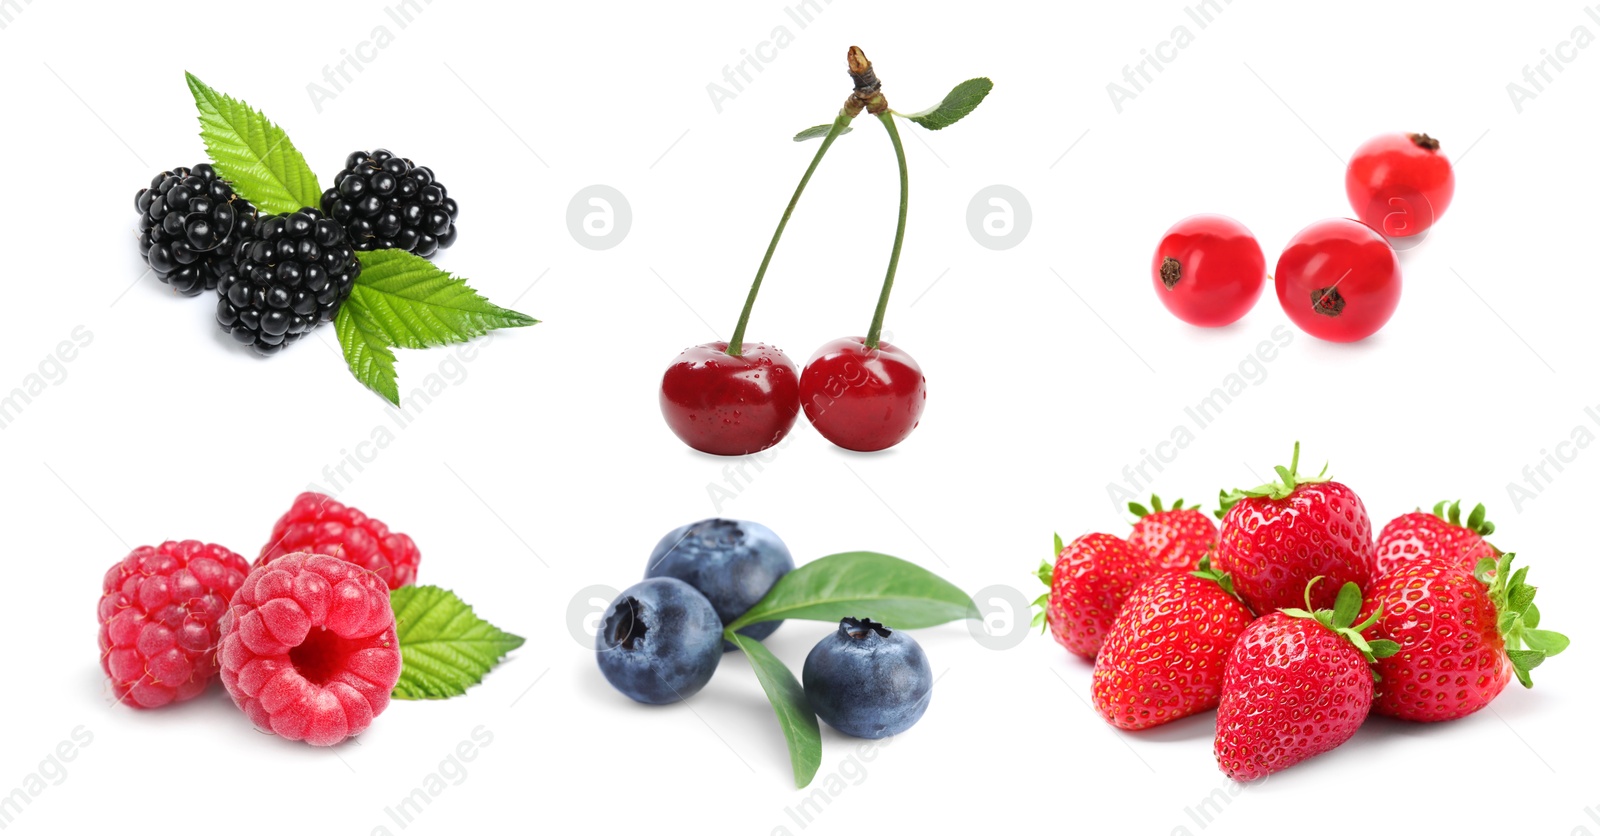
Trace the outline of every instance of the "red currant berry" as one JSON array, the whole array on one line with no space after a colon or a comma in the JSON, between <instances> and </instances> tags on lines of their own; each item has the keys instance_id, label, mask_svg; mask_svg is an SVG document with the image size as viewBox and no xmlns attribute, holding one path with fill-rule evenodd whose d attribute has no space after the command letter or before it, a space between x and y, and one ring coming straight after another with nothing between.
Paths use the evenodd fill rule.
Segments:
<instances>
[{"instance_id":1,"label":"red currant berry","mask_svg":"<svg viewBox=\"0 0 1600 836\"><path fill-rule=\"evenodd\" d=\"M1350 204L1360 220L1387 236L1393 238L1417 235L1429 228L1447 209L1453 196L1455 180L1451 164L1439 150L1439 142L1425 134L1392 133L1378 136L1360 146L1350 160L1346 174L1346 188Z\"/></svg>"},{"instance_id":2,"label":"red currant berry","mask_svg":"<svg viewBox=\"0 0 1600 836\"><path fill-rule=\"evenodd\" d=\"M926 402L926 380L919 365L909 354L883 341L874 349L867 349L864 337L846 337L826 343L811 358L800 377L801 400L809 420L823 436L836 445L850 450L867 452L885 449L903 441L917 427Z\"/></svg>"},{"instance_id":3,"label":"red currant berry","mask_svg":"<svg viewBox=\"0 0 1600 836\"><path fill-rule=\"evenodd\" d=\"M1211 327L1227 325L1241 318L1259 300L1265 281L1265 259L1258 242L1246 227L1225 215L1199 214L1181 220L1166 232L1154 254L1152 264L1153 286L1162 303L1175 316L1192 325Z\"/></svg>"},{"instance_id":4,"label":"red currant berry","mask_svg":"<svg viewBox=\"0 0 1600 836\"><path fill-rule=\"evenodd\" d=\"M1278 300L1292 321L1307 334L1333 342L1352 342L1366 338L1383 327L1398 306L1401 290L1401 274L1398 259L1387 241L1371 227L1350 219L1328 219L1316 222L1297 233L1280 256L1274 276Z\"/></svg>"},{"instance_id":5,"label":"red currant berry","mask_svg":"<svg viewBox=\"0 0 1600 836\"><path fill-rule=\"evenodd\" d=\"M741 356L728 355L726 342L715 342L688 348L668 367L661 384L660 407L670 428L685 443L698 451L718 455L743 455L767 449L782 440L793 427L799 412L799 373L794 363L778 348L759 343L744 343Z\"/></svg>"}]
</instances>

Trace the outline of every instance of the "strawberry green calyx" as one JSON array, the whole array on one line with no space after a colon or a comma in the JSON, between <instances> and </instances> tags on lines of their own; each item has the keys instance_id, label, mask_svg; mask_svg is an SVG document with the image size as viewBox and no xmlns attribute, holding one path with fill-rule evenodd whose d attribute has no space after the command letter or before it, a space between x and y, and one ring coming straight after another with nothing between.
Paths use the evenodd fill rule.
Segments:
<instances>
[{"instance_id":1,"label":"strawberry green calyx","mask_svg":"<svg viewBox=\"0 0 1600 836\"><path fill-rule=\"evenodd\" d=\"M1305 476L1298 473L1298 464L1300 445L1298 440L1295 444L1291 463L1287 468L1280 466L1274 468L1280 479L1248 490L1219 491L1219 510L1214 514L1220 519L1236 504L1244 498L1261 497L1277 500L1287 499L1297 488L1303 485L1331 481L1327 475L1327 463L1317 476Z\"/></svg>"},{"instance_id":2,"label":"strawberry green calyx","mask_svg":"<svg viewBox=\"0 0 1600 836\"><path fill-rule=\"evenodd\" d=\"M1480 503L1473 508L1465 522L1461 518L1461 504L1458 500L1451 503L1447 501L1441 501L1434 506L1432 513L1437 517L1453 525L1465 528L1477 534L1481 537L1486 537L1494 533L1495 525L1486 519L1486 511L1484 505Z\"/></svg>"},{"instance_id":3,"label":"strawberry green calyx","mask_svg":"<svg viewBox=\"0 0 1600 836\"><path fill-rule=\"evenodd\" d=\"M1512 663L1518 680L1525 687L1532 688L1530 671L1544 662L1546 658L1559 654L1571 644L1569 638L1561 633L1539 629L1540 613L1534 602L1536 588L1526 583L1527 566L1513 572L1509 571L1515 554L1507 553L1497 558L1483 558L1475 569L1475 577L1487 586L1490 599L1496 610L1499 631L1504 639L1507 655Z\"/></svg>"},{"instance_id":4,"label":"strawberry green calyx","mask_svg":"<svg viewBox=\"0 0 1600 836\"><path fill-rule=\"evenodd\" d=\"M1361 652L1366 662L1370 665L1378 659L1392 656L1400 650L1400 644L1388 639L1367 640L1361 633L1375 624L1382 614L1382 608L1378 607L1368 618L1359 624L1355 624L1354 620L1361 610L1363 599L1360 587L1352 582L1346 582L1341 588L1332 609L1312 610L1310 602L1312 589L1324 576L1317 576L1308 583L1305 595L1306 609L1284 608L1281 612L1292 617L1314 620L1326 628L1345 638ZM1382 681L1377 671L1372 670L1374 681Z\"/></svg>"},{"instance_id":5,"label":"strawberry green calyx","mask_svg":"<svg viewBox=\"0 0 1600 836\"><path fill-rule=\"evenodd\" d=\"M1149 506L1134 502L1129 502L1128 507L1129 511L1134 514L1137 519L1141 519L1150 515L1167 511L1177 511L1186 508L1184 499L1178 499L1169 507L1165 507L1160 497L1152 494Z\"/></svg>"},{"instance_id":6,"label":"strawberry green calyx","mask_svg":"<svg viewBox=\"0 0 1600 836\"><path fill-rule=\"evenodd\" d=\"M1213 581L1232 597L1238 598L1233 582L1232 577L1229 573L1214 568L1211 562L1211 556L1208 554L1202 557L1197 569L1189 574L1201 579Z\"/></svg>"},{"instance_id":7,"label":"strawberry green calyx","mask_svg":"<svg viewBox=\"0 0 1600 836\"><path fill-rule=\"evenodd\" d=\"M1045 630L1047 625L1047 615L1049 603L1054 581L1054 559L1043 561L1034 574L1046 588L1045 592L1032 602L1032 607L1035 611L1031 621L1031 626L1039 627L1042 634ZM1054 555L1059 556L1065 546L1059 534L1054 534Z\"/></svg>"}]
</instances>

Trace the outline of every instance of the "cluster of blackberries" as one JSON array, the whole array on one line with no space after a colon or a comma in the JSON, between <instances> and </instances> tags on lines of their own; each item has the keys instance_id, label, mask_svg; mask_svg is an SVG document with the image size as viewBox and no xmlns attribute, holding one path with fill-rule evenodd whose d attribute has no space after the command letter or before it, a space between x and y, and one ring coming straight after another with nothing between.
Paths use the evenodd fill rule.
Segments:
<instances>
[{"instance_id":1,"label":"cluster of blackberries","mask_svg":"<svg viewBox=\"0 0 1600 836\"><path fill-rule=\"evenodd\" d=\"M321 208L307 207L281 215L262 215L207 164L163 172L135 196L140 218L140 253L159 278L187 297L212 289L218 291L217 320L223 330L263 355L273 354L336 315L362 270L354 252L394 248L427 257L455 242L457 205L430 170L382 149L350 154L333 187L322 194Z\"/></svg>"},{"instance_id":2,"label":"cluster of blackberries","mask_svg":"<svg viewBox=\"0 0 1600 836\"><path fill-rule=\"evenodd\" d=\"M259 353L270 356L301 337L321 322L331 321L350 292L361 269L342 227L316 209L308 207L289 214L261 218L238 240L233 255L235 270L218 284L217 318L220 326L238 341L253 347Z\"/></svg>"},{"instance_id":3,"label":"cluster of blackberries","mask_svg":"<svg viewBox=\"0 0 1600 836\"><path fill-rule=\"evenodd\" d=\"M231 271L233 249L239 232L252 226L258 217L256 208L234 193L229 183L218 178L210 164L201 164L191 168L179 167L156 175L148 188L137 191L135 206L140 215L140 252L159 279L187 297L216 288L224 276Z\"/></svg>"},{"instance_id":4,"label":"cluster of blackberries","mask_svg":"<svg viewBox=\"0 0 1600 836\"><path fill-rule=\"evenodd\" d=\"M458 206L429 168L416 166L410 159L398 157L383 148L370 153L358 150L347 157L344 168L335 178L334 187L325 191L321 199L322 210L347 227L355 249L362 251L393 248L429 257L439 249L450 247L455 242Z\"/></svg>"}]
</instances>

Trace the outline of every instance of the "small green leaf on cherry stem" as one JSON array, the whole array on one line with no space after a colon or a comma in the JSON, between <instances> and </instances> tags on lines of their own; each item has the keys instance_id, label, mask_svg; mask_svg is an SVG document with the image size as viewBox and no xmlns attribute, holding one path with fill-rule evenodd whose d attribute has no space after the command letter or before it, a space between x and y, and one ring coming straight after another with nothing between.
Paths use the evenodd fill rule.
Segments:
<instances>
[{"instance_id":1,"label":"small green leaf on cherry stem","mask_svg":"<svg viewBox=\"0 0 1600 836\"><path fill-rule=\"evenodd\" d=\"M793 137L793 141L797 142L801 142L813 139L820 139L826 136L832 128L832 122L827 124L817 125L799 132ZM853 129L849 126L845 126L839 133L841 135L848 133Z\"/></svg>"},{"instance_id":2,"label":"small green leaf on cherry stem","mask_svg":"<svg viewBox=\"0 0 1600 836\"><path fill-rule=\"evenodd\" d=\"M902 114L909 120L929 130L940 130L953 124L969 114L980 104L993 88L993 82L987 78L982 77L967 80L959 84L935 107L914 114Z\"/></svg>"}]
</instances>

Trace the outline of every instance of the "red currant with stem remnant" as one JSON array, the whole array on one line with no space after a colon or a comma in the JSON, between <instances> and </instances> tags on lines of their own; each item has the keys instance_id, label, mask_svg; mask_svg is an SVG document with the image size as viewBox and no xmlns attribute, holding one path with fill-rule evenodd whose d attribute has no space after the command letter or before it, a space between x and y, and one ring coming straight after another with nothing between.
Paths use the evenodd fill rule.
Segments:
<instances>
[{"instance_id":1,"label":"red currant with stem remnant","mask_svg":"<svg viewBox=\"0 0 1600 836\"><path fill-rule=\"evenodd\" d=\"M1258 242L1246 227L1229 217L1213 214L1198 214L1183 219L1171 227L1162 238L1152 259L1152 281L1157 296L1169 311L1185 322L1202 327L1215 327L1231 324L1246 314L1259 298L1265 283L1265 260Z\"/></svg>"},{"instance_id":2,"label":"red currant with stem remnant","mask_svg":"<svg viewBox=\"0 0 1600 836\"><path fill-rule=\"evenodd\" d=\"M1382 328L1398 307L1401 290L1401 273L1398 259L1387 241L1371 227L1350 219L1328 219L1316 222L1297 233L1280 256L1274 276L1278 300L1292 321L1303 331L1321 339L1337 342L1353 342L1366 338Z\"/></svg>"},{"instance_id":3,"label":"red currant with stem remnant","mask_svg":"<svg viewBox=\"0 0 1600 836\"><path fill-rule=\"evenodd\" d=\"M785 228L809 180L834 140L847 128L849 118L842 113L834 121L788 203L757 271L731 341L701 344L685 350L666 371L661 384L660 405L667 424L682 441L696 450L717 455L743 455L764 450L780 442L790 431L798 415L800 398L796 365L779 348L761 343L744 344L746 327L765 274Z\"/></svg>"},{"instance_id":4,"label":"red currant with stem remnant","mask_svg":"<svg viewBox=\"0 0 1600 836\"><path fill-rule=\"evenodd\" d=\"M1375 137L1362 144L1351 158L1346 171L1346 190L1351 205L1360 220L1391 239L1423 233L1447 210L1453 196L1455 180L1451 164L1441 151L1439 141L1423 133L1391 133Z\"/></svg>"},{"instance_id":5,"label":"red currant with stem remnant","mask_svg":"<svg viewBox=\"0 0 1600 836\"><path fill-rule=\"evenodd\" d=\"M901 139L871 64L859 47L851 47L847 58L856 87L852 100L880 120L889 135L898 166L900 189L897 226L887 271L867 337L846 337L827 343L812 356L800 378L801 400L808 419L825 438L844 449L867 452L885 449L903 441L918 424L926 402L926 380L919 365L907 352L881 341L883 322L903 244L908 210L908 169Z\"/></svg>"}]
</instances>

